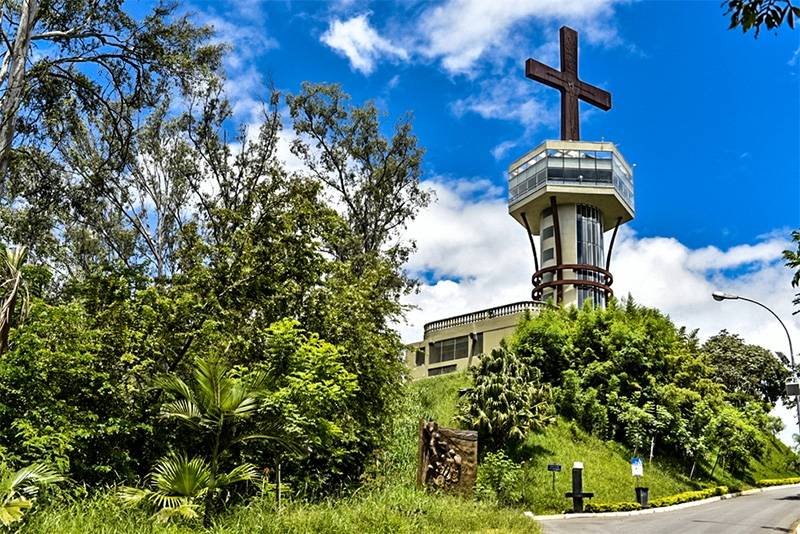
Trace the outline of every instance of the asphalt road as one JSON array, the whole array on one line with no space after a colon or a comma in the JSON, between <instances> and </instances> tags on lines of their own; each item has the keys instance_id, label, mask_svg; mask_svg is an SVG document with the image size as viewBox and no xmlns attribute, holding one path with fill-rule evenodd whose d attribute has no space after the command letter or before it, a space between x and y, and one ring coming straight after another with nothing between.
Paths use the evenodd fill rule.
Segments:
<instances>
[{"instance_id":1,"label":"asphalt road","mask_svg":"<svg viewBox=\"0 0 800 534\"><path fill-rule=\"evenodd\" d=\"M789 533L792 525L800 519L800 486L794 485L690 507L669 510L662 512L623 517L611 517L599 515L593 517L546 520L539 523L546 534L605 534L609 533L628 534L753 534Z\"/></svg>"}]
</instances>

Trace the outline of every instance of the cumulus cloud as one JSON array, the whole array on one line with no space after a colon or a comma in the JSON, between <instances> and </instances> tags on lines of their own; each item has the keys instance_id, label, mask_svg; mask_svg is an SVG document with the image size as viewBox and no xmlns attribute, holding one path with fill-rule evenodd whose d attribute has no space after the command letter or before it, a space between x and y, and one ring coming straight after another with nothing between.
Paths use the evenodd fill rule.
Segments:
<instances>
[{"instance_id":1,"label":"cumulus cloud","mask_svg":"<svg viewBox=\"0 0 800 534\"><path fill-rule=\"evenodd\" d=\"M519 41L516 37L517 33L532 32L530 22L534 18L541 22L557 21L569 23L581 29L583 38L592 43L618 41L613 27L595 22L599 20L609 20L615 0L507 0L500 2L488 2L484 0L450 0L427 9L419 18L420 22L417 30L419 38L419 54L439 60L444 69L451 73L470 74L478 60L489 55L505 58Z\"/></svg>"},{"instance_id":2,"label":"cumulus cloud","mask_svg":"<svg viewBox=\"0 0 800 534\"><path fill-rule=\"evenodd\" d=\"M362 14L344 21L338 20L332 21L328 29L321 37L321 41L340 54L348 58L352 68L366 75L371 73L374 69L376 60L385 58L391 61L408 59L408 54L404 49L393 45L388 39L381 37L375 29L370 26L367 14Z\"/></svg>"}]
</instances>

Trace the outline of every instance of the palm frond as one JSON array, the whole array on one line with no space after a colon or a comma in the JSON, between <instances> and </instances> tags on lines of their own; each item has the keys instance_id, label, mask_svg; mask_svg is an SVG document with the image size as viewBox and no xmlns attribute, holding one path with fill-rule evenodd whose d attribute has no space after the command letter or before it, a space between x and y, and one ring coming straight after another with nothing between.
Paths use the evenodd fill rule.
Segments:
<instances>
[{"instance_id":1,"label":"palm frond","mask_svg":"<svg viewBox=\"0 0 800 534\"><path fill-rule=\"evenodd\" d=\"M23 517L25 511L32 506L34 497L38 490L38 485L46 485L62 481L63 477L59 474L42 463L36 463L9 474L0 479L0 521L6 526L13 522L18 521Z\"/></svg>"},{"instance_id":2,"label":"palm frond","mask_svg":"<svg viewBox=\"0 0 800 534\"><path fill-rule=\"evenodd\" d=\"M256 466L250 463L245 463L236 467L228 473L219 475L219 476L215 484L220 487L239 482L257 480L260 476L259 471Z\"/></svg>"},{"instance_id":3,"label":"palm frond","mask_svg":"<svg viewBox=\"0 0 800 534\"><path fill-rule=\"evenodd\" d=\"M12 523L21 520L26 510L32 507L34 501L26 499L21 497L0 503L0 523L7 527Z\"/></svg>"},{"instance_id":4,"label":"palm frond","mask_svg":"<svg viewBox=\"0 0 800 534\"><path fill-rule=\"evenodd\" d=\"M151 485L159 494L169 497L196 497L207 489L211 475L209 465L201 458L195 457L190 460L184 455L173 453L159 460L151 476Z\"/></svg>"}]
</instances>

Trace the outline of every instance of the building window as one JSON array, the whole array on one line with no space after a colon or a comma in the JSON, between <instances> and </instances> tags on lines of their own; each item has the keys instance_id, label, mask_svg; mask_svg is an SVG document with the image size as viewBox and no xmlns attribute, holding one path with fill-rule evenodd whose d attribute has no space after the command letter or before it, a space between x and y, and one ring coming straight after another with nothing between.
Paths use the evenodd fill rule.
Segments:
<instances>
[{"instance_id":1,"label":"building window","mask_svg":"<svg viewBox=\"0 0 800 534\"><path fill-rule=\"evenodd\" d=\"M549 226L542 229L541 237L542 241L553 237L554 235L554 228L553 226Z\"/></svg>"},{"instance_id":2,"label":"building window","mask_svg":"<svg viewBox=\"0 0 800 534\"><path fill-rule=\"evenodd\" d=\"M430 351L429 364L437 363L466 358L469 356L469 336L460 336L460 337L448 339L429 344Z\"/></svg>"},{"instance_id":3,"label":"building window","mask_svg":"<svg viewBox=\"0 0 800 534\"><path fill-rule=\"evenodd\" d=\"M472 356L483 354L483 332L475 334L471 334L470 337L473 343L472 352Z\"/></svg>"},{"instance_id":4,"label":"building window","mask_svg":"<svg viewBox=\"0 0 800 534\"><path fill-rule=\"evenodd\" d=\"M452 373L456 371L457 367L456 365L449 365L445 366L431 369L428 370L428 377Z\"/></svg>"},{"instance_id":5,"label":"building window","mask_svg":"<svg viewBox=\"0 0 800 534\"><path fill-rule=\"evenodd\" d=\"M554 248L551 247L543 251L542 256L542 263L545 263L554 259Z\"/></svg>"},{"instance_id":6,"label":"building window","mask_svg":"<svg viewBox=\"0 0 800 534\"><path fill-rule=\"evenodd\" d=\"M420 366L425 364L425 350L422 348L418 348L416 351L416 360L415 362L416 366Z\"/></svg>"}]
</instances>

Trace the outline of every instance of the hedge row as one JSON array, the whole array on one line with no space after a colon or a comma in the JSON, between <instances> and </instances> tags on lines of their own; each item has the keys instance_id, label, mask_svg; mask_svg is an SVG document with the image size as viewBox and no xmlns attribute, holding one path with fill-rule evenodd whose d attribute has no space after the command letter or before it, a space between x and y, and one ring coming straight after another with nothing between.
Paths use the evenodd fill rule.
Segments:
<instances>
[{"instance_id":1,"label":"hedge row","mask_svg":"<svg viewBox=\"0 0 800 534\"><path fill-rule=\"evenodd\" d=\"M638 503L632 502L604 503L599 502L595 503L587 503L584 508L586 512L593 513L615 512L619 512L640 510L642 506Z\"/></svg>"},{"instance_id":2,"label":"hedge row","mask_svg":"<svg viewBox=\"0 0 800 534\"><path fill-rule=\"evenodd\" d=\"M698 500L706 499L711 497L723 495L728 493L728 486L716 486L718 487L709 488L702 490L686 492L671 496L651 500L649 504L652 507L665 507Z\"/></svg>"},{"instance_id":3,"label":"hedge row","mask_svg":"<svg viewBox=\"0 0 800 534\"><path fill-rule=\"evenodd\" d=\"M795 478L773 479L764 479L756 481L755 485L759 487L763 487L796 484L800 484L800 477L793 477Z\"/></svg>"},{"instance_id":4,"label":"hedge row","mask_svg":"<svg viewBox=\"0 0 800 534\"><path fill-rule=\"evenodd\" d=\"M652 500L649 503L650 507L665 507L688 502L700 500L716 496L724 495L729 491L727 486L717 486L719 487L708 488L703 490L686 492L671 496ZM601 502L590 502L585 505L585 511L591 513L618 512L641 510L641 504L634 502L602 503ZM783 479L786 480L794 480L797 482L783 482L786 483L793 483L800 482L800 479ZM771 481L758 481L761 482L773 482Z\"/></svg>"}]
</instances>

